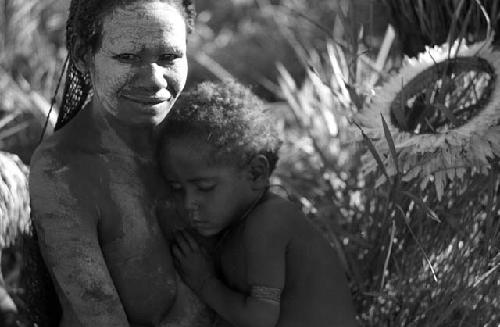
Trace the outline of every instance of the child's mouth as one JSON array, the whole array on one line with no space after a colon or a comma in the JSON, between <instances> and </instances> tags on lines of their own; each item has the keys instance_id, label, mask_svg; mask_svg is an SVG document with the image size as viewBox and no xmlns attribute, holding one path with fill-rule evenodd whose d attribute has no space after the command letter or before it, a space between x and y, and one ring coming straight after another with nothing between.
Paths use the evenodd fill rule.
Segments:
<instances>
[{"instance_id":1,"label":"child's mouth","mask_svg":"<svg viewBox=\"0 0 500 327\"><path fill-rule=\"evenodd\" d=\"M191 227L200 232L205 231L211 229L211 226L209 222L205 221L191 221Z\"/></svg>"},{"instance_id":2,"label":"child's mouth","mask_svg":"<svg viewBox=\"0 0 500 327\"><path fill-rule=\"evenodd\" d=\"M190 210L188 213L189 220L194 224L194 223L201 222L200 218L200 214L198 210Z\"/></svg>"}]
</instances>

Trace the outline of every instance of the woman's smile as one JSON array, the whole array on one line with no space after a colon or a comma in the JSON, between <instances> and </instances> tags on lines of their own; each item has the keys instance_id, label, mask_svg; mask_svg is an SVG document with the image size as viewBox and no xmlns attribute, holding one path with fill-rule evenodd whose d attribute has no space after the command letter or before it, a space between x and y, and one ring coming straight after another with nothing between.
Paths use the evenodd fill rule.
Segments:
<instances>
[{"instance_id":1,"label":"woman's smile","mask_svg":"<svg viewBox=\"0 0 500 327\"><path fill-rule=\"evenodd\" d=\"M122 95L122 97L130 101L141 104L154 106L165 102L170 101L171 97L165 97L149 96L135 95L126 94Z\"/></svg>"}]
</instances>

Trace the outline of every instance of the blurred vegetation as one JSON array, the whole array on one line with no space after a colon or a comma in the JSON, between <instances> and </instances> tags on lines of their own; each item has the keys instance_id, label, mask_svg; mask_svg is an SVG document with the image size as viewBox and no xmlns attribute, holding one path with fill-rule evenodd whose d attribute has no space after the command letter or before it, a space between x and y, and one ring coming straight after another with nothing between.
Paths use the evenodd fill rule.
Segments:
<instances>
[{"instance_id":1,"label":"blurred vegetation","mask_svg":"<svg viewBox=\"0 0 500 327\"><path fill-rule=\"evenodd\" d=\"M497 157L491 160L489 170L484 174L467 175L464 179L449 181L442 197L439 201L434 188L420 188L422 175L406 182L392 177L385 183L378 182L384 173L381 167L367 174L362 170L366 160L373 160L380 155L369 138L362 139L359 129L352 123L357 114L363 111L378 86L401 67L404 54L414 55L428 46L464 38L469 42L481 40L498 25L499 6L495 0L350 0L218 0L197 2L199 13L196 32L189 41L190 72L187 88L199 81L232 76L252 86L258 94L269 101L269 108L274 111L285 143L275 181L288 190L337 251L349 278L360 322L366 326L498 326L500 322L500 240L499 170ZM4 0L0 11L0 149L18 154L26 164L38 141L65 56L64 31L68 0ZM3 261L7 277L14 270L13 259ZM6 278L14 292L18 286L15 278ZM394 26L396 38L388 26L389 22ZM386 135L385 141L390 143L391 135Z\"/></svg>"}]
</instances>

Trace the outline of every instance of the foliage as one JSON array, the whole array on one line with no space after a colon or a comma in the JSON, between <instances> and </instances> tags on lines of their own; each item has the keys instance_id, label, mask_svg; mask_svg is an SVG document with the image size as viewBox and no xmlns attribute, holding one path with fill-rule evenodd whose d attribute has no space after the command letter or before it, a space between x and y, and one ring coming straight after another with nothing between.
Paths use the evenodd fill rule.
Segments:
<instances>
[{"instance_id":1,"label":"foliage","mask_svg":"<svg viewBox=\"0 0 500 327\"><path fill-rule=\"evenodd\" d=\"M372 97L374 80L387 81L387 74L381 72L395 69L389 60L385 66L376 65L385 62L387 51L382 43L376 61L364 56L365 43L350 45L347 41L355 39L347 36L341 39L331 39L323 52L310 51L303 59L311 69L302 85L298 86L285 69L281 69L280 85L282 94L293 113L285 131L288 148L286 158L281 168L280 182L299 196L306 210L336 248L346 264L361 323L368 326L496 326L500 321L499 281L500 261L500 205L498 201L500 174L497 155L492 154L486 162L488 169L480 170L470 167L461 179L451 180L441 187L420 188L424 181L432 184L436 182L420 169L422 162L408 161L410 156L399 148L384 117L374 115L369 119L380 128L376 144L353 119L366 110L376 110L368 106ZM404 166L416 169L417 173L410 180L403 180L399 169ZM366 159L372 162L373 170L368 174L362 170ZM439 158L440 151L426 153L427 159ZM436 164L446 171L447 166L441 161ZM353 31L352 27L345 27L343 31ZM359 132L353 137L353 128ZM439 197L436 190L443 190ZM300 47L297 53L305 53ZM391 40L388 32L386 40Z\"/></svg>"},{"instance_id":2,"label":"foliage","mask_svg":"<svg viewBox=\"0 0 500 327\"><path fill-rule=\"evenodd\" d=\"M27 231L30 225L29 222L30 210L29 206L28 183L27 177L28 173L27 167L22 164L17 156L9 153L0 152L0 248L12 245L15 241L20 232Z\"/></svg>"},{"instance_id":3,"label":"foliage","mask_svg":"<svg viewBox=\"0 0 500 327\"><path fill-rule=\"evenodd\" d=\"M22 233L28 232L30 225L30 215L28 185L28 169L20 160L16 155L0 151L0 249L14 245ZM0 272L0 324L6 324L4 315L15 312L16 308L11 296L14 290L11 283L7 283L7 288L2 275ZM7 281L16 274L11 269L6 277ZM0 260L5 259L5 254L0 251Z\"/></svg>"},{"instance_id":4,"label":"foliage","mask_svg":"<svg viewBox=\"0 0 500 327\"><path fill-rule=\"evenodd\" d=\"M0 137L0 148L16 153L27 163L41 133L41 128L49 109L52 96L65 53L63 46L65 13L64 0L47 0L43 1L29 0L4 0L4 4L0 8L0 95L0 124L1 128Z\"/></svg>"},{"instance_id":5,"label":"foliage","mask_svg":"<svg viewBox=\"0 0 500 327\"><path fill-rule=\"evenodd\" d=\"M447 180L463 180L464 175L470 172L470 167L482 173L487 173L490 168L489 160L500 155L500 137L498 101L500 101L500 85L494 81L500 72L500 52L494 51L489 40L468 46L458 41L451 47L445 46L429 48L417 58L405 61L403 67L378 90L368 106L356 117L383 157L388 158L390 150L399 152L397 160L384 160L384 168L390 177L400 173L403 181L410 181L417 176L427 176L420 183L422 190L432 181L437 192L438 200L442 197L445 185ZM385 120L388 129L395 143L391 150L384 138L381 117ZM376 169L376 164L372 159L363 167L368 171ZM380 178L378 182L383 183L386 178Z\"/></svg>"},{"instance_id":6,"label":"foliage","mask_svg":"<svg viewBox=\"0 0 500 327\"><path fill-rule=\"evenodd\" d=\"M402 51L412 57L425 50L425 46L439 45L457 39L459 35L466 38L468 42L476 42L485 38L489 28L499 28L500 9L498 1L494 0L444 0L440 1L428 0L382 0L391 13L391 22L396 28L400 37ZM488 18L483 14L488 12Z\"/></svg>"},{"instance_id":7,"label":"foliage","mask_svg":"<svg viewBox=\"0 0 500 327\"><path fill-rule=\"evenodd\" d=\"M500 176L497 156L490 156L488 172L464 175L464 179L448 182L439 201L435 188L420 188L420 182L426 177L421 171L410 180L403 180L395 167L389 174L385 168L390 162L415 166L396 147L392 132L379 120L380 140L376 142L359 130L354 123L357 114L367 109L377 86L390 79L391 73L400 68L400 54L394 48L394 31L386 29L387 17L379 1L350 0L280 0L220 0L199 2L200 13L194 38L190 40L190 86L201 79L233 76L255 86L258 93L269 99L286 101L269 105L270 110L274 110L285 142L276 178L303 206L304 210L337 251L349 277L360 322L368 326L496 326L500 321L499 285L500 257L500 205L498 199ZM66 53L64 46L64 25L68 0L5 0L0 10L0 149L18 153L26 163L38 141ZM414 24L395 24L400 43L413 39L406 26L411 26L427 37L423 44L431 44L429 32L446 31L436 39L453 40L467 32L467 39L479 40L486 27L482 8L488 12L491 25L498 18L497 1L433 0L405 1L383 0L392 5L406 4L393 13L392 20L411 13ZM430 7L449 16L444 20L429 14ZM363 169L366 159L371 160L373 169L367 175Z\"/></svg>"}]
</instances>

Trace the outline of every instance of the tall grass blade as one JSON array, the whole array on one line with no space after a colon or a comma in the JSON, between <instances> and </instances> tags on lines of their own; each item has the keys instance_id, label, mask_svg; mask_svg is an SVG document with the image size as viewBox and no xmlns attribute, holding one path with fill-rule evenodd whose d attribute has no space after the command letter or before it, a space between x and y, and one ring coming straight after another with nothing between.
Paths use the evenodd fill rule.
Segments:
<instances>
[{"instance_id":1,"label":"tall grass blade","mask_svg":"<svg viewBox=\"0 0 500 327\"><path fill-rule=\"evenodd\" d=\"M423 199L407 191L402 191L402 195L403 194L412 200L425 212L428 217L435 221L439 223L441 223L441 221L439 217L423 200Z\"/></svg>"},{"instance_id":2,"label":"tall grass blade","mask_svg":"<svg viewBox=\"0 0 500 327\"><path fill-rule=\"evenodd\" d=\"M400 205L396 205L397 210L398 209L402 216L403 220L405 223L409 231L416 243L423 255L430 269L433 276L434 281L437 283L439 282L434 268L421 243L416 236L415 232L414 232L406 218L405 212L404 211L401 207Z\"/></svg>"},{"instance_id":3,"label":"tall grass blade","mask_svg":"<svg viewBox=\"0 0 500 327\"><path fill-rule=\"evenodd\" d=\"M384 135L388 144L391 156L393 160L397 174L400 175L400 170L398 162L398 157L395 146L394 141L387 124L385 119L383 115L381 113L381 118L384 131Z\"/></svg>"},{"instance_id":4,"label":"tall grass blade","mask_svg":"<svg viewBox=\"0 0 500 327\"><path fill-rule=\"evenodd\" d=\"M363 139L366 145L367 145L370 152L373 156L377 163L377 164L381 170L388 181L390 181L390 178L385 166L375 146L368 136L366 134L362 128L358 123L354 122L353 123L355 124L362 134Z\"/></svg>"},{"instance_id":5,"label":"tall grass blade","mask_svg":"<svg viewBox=\"0 0 500 327\"><path fill-rule=\"evenodd\" d=\"M451 26L449 30L447 41L449 48L448 57L450 57L452 46L453 43L456 38L456 35L457 25L460 19L460 13L465 2L465 0L460 0L459 4L458 5L455 9L454 13L452 17L452 22Z\"/></svg>"}]
</instances>

